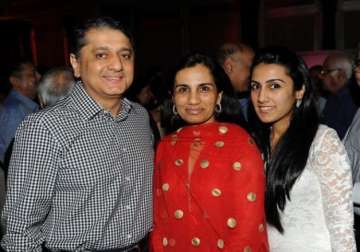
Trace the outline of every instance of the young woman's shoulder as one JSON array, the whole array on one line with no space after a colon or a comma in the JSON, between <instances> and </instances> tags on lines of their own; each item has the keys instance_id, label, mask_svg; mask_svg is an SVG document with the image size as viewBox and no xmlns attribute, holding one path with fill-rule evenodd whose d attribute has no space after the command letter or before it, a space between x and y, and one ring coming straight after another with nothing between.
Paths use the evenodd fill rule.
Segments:
<instances>
[{"instance_id":1,"label":"young woman's shoulder","mask_svg":"<svg viewBox=\"0 0 360 252\"><path fill-rule=\"evenodd\" d=\"M322 150L326 150L328 151L337 149L339 149L334 147L338 146L341 147L342 145L341 141L338 135L334 129L322 124L320 124L312 144L315 151Z\"/></svg>"},{"instance_id":2,"label":"young woman's shoulder","mask_svg":"<svg viewBox=\"0 0 360 252\"><path fill-rule=\"evenodd\" d=\"M328 127L327 125L321 124L320 124L318 128L317 133L316 133L314 141L321 141L325 140L324 138L336 139L340 140L336 132L333 128Z\"/></svg>"}]
</instances>

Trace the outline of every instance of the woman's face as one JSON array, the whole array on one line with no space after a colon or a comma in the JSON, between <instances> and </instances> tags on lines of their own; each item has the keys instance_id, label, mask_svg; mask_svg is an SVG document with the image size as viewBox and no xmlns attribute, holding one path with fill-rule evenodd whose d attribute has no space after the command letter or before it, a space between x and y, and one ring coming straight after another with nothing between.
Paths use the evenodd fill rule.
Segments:
<instances>
[{"instance_id":1,"label":"woman's face","mask_svg":"<svg viewBox=\"0 0 360 252\"><path fill-rule=\"evenodd\" d=\"M208 68L202 64L198 64L192 67L184 68L176 73L173 95L173 101L176 107L176 109L180 117L188 124L201 124L215 121L214 113L216 104L221 102L221 93L219 93L215 84L214 79Z\"/></svg>"},{"instance_id":2,"label":"woman's face","mask_svg":"<svg viewBox=\"0 0 360 252\"><path fill-rule=\"evenodd\" d=\"M303 89L298 91L295 90L292 78L288 75L285 67L277 64L266 64L262 63L253 68L251 83L251 100L254 106L256 112L260 120L264 123L268 123L274 126L280 126L286 129L289 125L295 104L298 99L302 99L304 91Z\"/></svg>"}]
</instances>

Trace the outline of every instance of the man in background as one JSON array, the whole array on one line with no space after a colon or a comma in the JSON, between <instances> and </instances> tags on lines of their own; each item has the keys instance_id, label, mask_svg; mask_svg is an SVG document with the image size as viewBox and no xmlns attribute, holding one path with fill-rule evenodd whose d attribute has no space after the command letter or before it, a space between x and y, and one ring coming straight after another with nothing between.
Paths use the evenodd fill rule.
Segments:
<instances>
[{"instance_id":1,"label":"man in background","mask_svg":"<svg viewBox=\"0 0 360 252\"><path fill-rule=\"evenodd\" d=\"M249 95L249 86L250 68L253 60L254 54L253 49L249 46L242 43L234 44L236 43L226 43L221 46L218 50L217 54L217 58L219 63L223 68L228 76L237 95L238 96L244 119L247 121L248 119Z\"/></svg>"},{"instance_id":2,"label":"man in background","mask_svg":"<svg viewBox=\"0 0 360 252\"><path fill-rule=\"evenodd\" d=\"M16 64L11 70L9 76L9 81L12 87L12 89L7 97L5 98L2 109L0 111L0 160L4 162L4 155L10 143L14 137L16 129L24 118L31 113L37 111L39 107L37 103L33 100L37 97L37 86L39 79L39 75L34 65L31 62L23 61Z\"/></svg>"},{"instance_id":3,"label":"man in background","mask_svg":"<svg viewBox=\"0 0 360 252\"><path fill-rule=\"evenodd\" d=\"M40 104L42 108L49 106L53 106L57 102L67 96L71 91L75 83L74 77L71 69L67 67L54 67L47 71L42 77L39 83L38 88L38 95Z\"/></svg>"},{"instance_id":4,"label":"man in background","mask_svg":"<svg viewBox=\"0 0 360 252\"><path fill-rule=\"evenodd\" d=\"M347 130L352 121L357 109L357 107L354 101L349 88L350 81L353 69L350 57L343 53L333 53L326 58L323 64L323 69L321 74L325 89L330 92L329 93L322 115L322 122L332 128L335 129L341 139L344 137Z\"/></svg>"}]
</instances>

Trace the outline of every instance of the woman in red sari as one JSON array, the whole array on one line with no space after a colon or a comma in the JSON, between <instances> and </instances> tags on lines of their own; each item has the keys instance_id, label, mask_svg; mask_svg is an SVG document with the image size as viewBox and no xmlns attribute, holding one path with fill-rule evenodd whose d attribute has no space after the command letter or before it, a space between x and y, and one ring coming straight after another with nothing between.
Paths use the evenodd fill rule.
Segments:
<instances>
[{"instance_id":1,"label":"woman in red sari","mask_svg":"<svg viewBox=\"0 0 360 252\"><path fill-rule=\"evenodd\" d=\"M168 126L173 127L182 126L162 140L157 148L154 181L154 227L151 234L150 245L152 251L176 251L181 252L200 251L209 252L216 251L247 252L268 251L268 247L264 214L264 179L263 162L260 154L252 139L243 128L235 124L240 113L240 109L236 99L232 98L233 91L230 83L221 67L208 57L200 54L194 54L185 58L176 69L171 90L172 97L170 105L173 116Z\"/></svg>"}]
</instances>

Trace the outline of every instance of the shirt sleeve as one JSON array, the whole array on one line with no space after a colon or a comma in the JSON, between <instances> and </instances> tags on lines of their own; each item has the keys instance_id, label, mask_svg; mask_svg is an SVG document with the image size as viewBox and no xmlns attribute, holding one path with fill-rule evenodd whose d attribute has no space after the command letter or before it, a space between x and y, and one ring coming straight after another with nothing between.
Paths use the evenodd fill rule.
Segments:
<instances>
[{"instance_id":1,"label":"shirt sleeve","mask_svg":"<svg viewBox=\"0 0 360 252\"><path fill-rule=\"evenodd\" d=\"M316 169L319 173L319 176L323 198L323 203L326 223L329 230L332 251L342 252L343 251L356 251L353 228L353 214L352 191L352 186L351 171L348 158L344 147L342 143L334 130L330 129L327 129L316 147L315 156L315 165Z\"/></svg>"},{"instance_id":2,"label":"shirt sleeve","mask_svg":"<svg viewBox=\"0 0 360 252\"><path fill-rule=\"evenodd\" d=\"M41 251L41 245L44 240L42 232L42 228L50 209L53 190L56 178L57 168L58 146L54 139L43 123L39 120L30 117L23 122L16 133L14 148L9 169L7 197L4 210L2 217L2 222L5 226L5 234L2 241L2 246L8 251L18 252L31 251Z\"/></svg>"}]
</instances>

